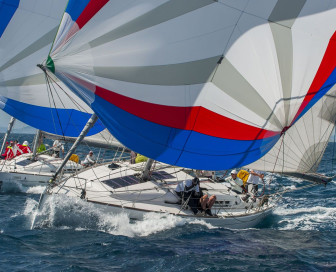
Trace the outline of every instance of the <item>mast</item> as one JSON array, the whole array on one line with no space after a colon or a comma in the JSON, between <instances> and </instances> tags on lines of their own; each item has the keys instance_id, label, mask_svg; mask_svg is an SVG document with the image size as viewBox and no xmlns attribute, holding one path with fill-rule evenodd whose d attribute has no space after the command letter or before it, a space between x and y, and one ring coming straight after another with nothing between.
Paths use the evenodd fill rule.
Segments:
<instances>
[{"instance_id":1,"label":"mast","mask_svg":"<svg viewBox=\"0 0 336 272\"><path fill-rule=\"evenodd\" d=\"M7 140L11 132L13 126L16 119L13 117L12 116L9 122L7 131L4 137L3 143L0 151L0 154L2 154L4 148Z\"/></svg>"},{"instance_id":2,"label":"mast","mask_svg":"<svg viewBox=\"0 0 336 272\"><path fill-rule=\"evenodd\" d=\"M81 133L66 155L62 163L56 171L52 178L50 182L53 182L62 170L77 147L79 145L90 129L91 129L98 119L98 118L96 114L93 114L83 129Z\"/></svg>"},{"instance_id":3,"label":"mast","mask_svg":"<svg viewBox=\"0 0 336 272\"><path fill-rule=\"evenodd\" d=\"M146 181L150 178L149 177L150 170L153 164L154 160L149 158L147 161L141 177L141 180Z\"/></svg>"},{"instance_id":4,"label":"mast","mask_svg":"<svg viewBox=\"0 0 336 272\"><path fill-rule=\"evenodd\" d=\"M32 159L35 160L36 155L38 147L39 139L40 139L42 134L41 130L37 130L34 142L33 150L33 154Z\"/></svg>"}]
</instances>

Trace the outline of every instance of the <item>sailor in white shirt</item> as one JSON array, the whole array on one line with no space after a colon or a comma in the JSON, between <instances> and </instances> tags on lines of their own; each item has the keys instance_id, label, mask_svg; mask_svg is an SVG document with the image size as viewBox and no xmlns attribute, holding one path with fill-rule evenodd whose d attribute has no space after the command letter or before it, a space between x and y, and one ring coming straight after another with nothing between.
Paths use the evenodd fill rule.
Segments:
<instances>
[{"instance_id":1,"label":"sailor in white shirt","mask_svg":"<svg viewBox=\"0 0 336 272\"><path fill-rule=\"evenodd\" d=\"M58 158L60 155L60 151L62 151L63 156L64 154L64 148L63 144L60 143L59 140L55 140L53 144L53 147L52 147L54 154L54 156Z\"/></svg>"},{"instance_id":2,"label":"sailor in white shirt","mask_svg":"<svg viewBox=\"0 0 336 272\"><path fill-rule=\"evenodd\" d=\"M186 180L182 182L179 183L176 188L175 191L179 197L181 197L184 201L188 201L188 206L190 207L194 214L197 214L198 210L198 205L200 197L201 197L200 192L199 184L199 180L196 176L193 180Z\"/></svg>"},{"instance_id":3,"label":"sailor in white shirt","mask_svg":"<svg viewBox=\"0 0 336 272\"><path fill-rule=\"evenodd\" d=\"M225 177L225 181L230 183L232 190L239 193L243 193L245 191L243 181L239 178L237 176L238 173L235 169L230 172L231 176L226 178Z\"/></svg>"},{"instance_id":4,"label":"sailor in white shirt","mask_svg":"<svg viewBox=\"0 0 336 272\"><path fill-rule=\"evenodd\" d=\"M249 169L250 174L247 181L247 185L252 184L253 187L251 191L255 191L254 192L256 195L258 191L258 185L260 180L263 180L264 176L261 172L252 170L253 169Z\"/></svg>"},{"instance_id":5,"label":"sailor in white shirt","mask_svg":"<svg viewBox=\"0 0 336 272\"><path fill-rule=\"evenodd\" d=\"M203 194L199 186L200 180L196 177L192 180L186 180L178 184L175 190L178 196L182 198L184 201L188 201L188 206L190 207L194 214L196 214L199 212L203 213L203 215L208 214L206 215L213 216L211 209L216 200L216 196L214 195L210 196L209 198L207 194Z\"/></svg>"},{"instance_id":6,"label":"sailor in white shirt","mask_svg":"<svg viewBox=\"0 0 336 272\"><path fill-rule=\"evenodd\" d=\"M93 151L90 151L88 155L86 157L82 165L86 167L93 165L95 162L95 158L93 154Z\"/></svg>"}]
</instances>

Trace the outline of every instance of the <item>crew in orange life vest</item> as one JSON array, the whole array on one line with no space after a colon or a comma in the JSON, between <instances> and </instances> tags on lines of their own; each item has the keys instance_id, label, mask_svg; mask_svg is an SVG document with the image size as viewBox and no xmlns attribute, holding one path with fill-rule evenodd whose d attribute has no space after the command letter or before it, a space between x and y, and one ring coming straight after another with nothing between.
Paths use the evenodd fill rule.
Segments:
<instances>
[{"instance_id":1,"label":"crew in orange life vest","mask_svg":"<svg viewBox=\"0 0 336 272\"><path fill-rule=\"evenodd\" d=\"M6 160L9 160L13 158L14 156L14 150L13 152L14 142L12 141L10 141L10 145L6 147L5 153L1 155L2 158Z\"/></svg>"}]
</instances>

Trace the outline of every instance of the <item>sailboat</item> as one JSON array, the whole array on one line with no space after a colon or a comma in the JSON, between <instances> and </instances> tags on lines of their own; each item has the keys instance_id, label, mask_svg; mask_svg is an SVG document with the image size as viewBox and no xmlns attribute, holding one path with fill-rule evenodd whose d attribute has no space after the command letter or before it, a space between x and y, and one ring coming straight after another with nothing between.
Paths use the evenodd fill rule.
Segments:
<instances>
[{"instance_id":1,"label":"sailboat","mask_svg":"<svg viewBox=\"0 0 336 272\"><path fill-rule=\"evenodd\" d=\"M67 1L43 0L35 1L33 6L29 1L2 1L0 12L0 50L1 54L0 63L0 108L10 115L24 123L40 130L65 137L77 137L93 113L91 109L80 99L66 88L64 84L51 75L46 78L44 73L35 64L42 62L48 52L56 34L59 22L64 10ZM35 150L32 154L15 158L10 161L1 161L0 181L16 181L28 186L39 184L46 184L61 163L61 159L52 157L47 154L35 154L40 134L38 133L35 142ZM63 170L67 174L83 168L80 164L70 161ZM106 128L98 121L88 133L88 136L96 134ZM8 130L7 135L11 132Z\"/></svg>"},{"instance_id":2,"label":"sailboat","mask_svg":"<svg viewBox=\"0 0 336 272\"><path fill-rule=\"evenodd\" d=\"M47 58L42 66L46 73L52 73L90 106L113 135L127 147L160 162L187 168L211 170L219 170L243 167L268 156L275 146L287 152L279 143L287 141L290 131L300 128L299 121L309 114L314 114L314 107L325 97L335 84L335 23L336 0L278 1L178 0L154 1L150 0L134 1L89 1L69 0L54 42ZM119 199L118 209L164 212L180 215L180 209L174 212L155 208L153 203L146 209L137 206L138 193L134 199L127 195L129 206ZM230 213L221 213L216 210L218 220L224 222ZM300 131L300 139L306 143L311 135L302 136ZM163 189L156 184L148 190L159 190ZM280 172L289 172L283 162ZM127 189L135 190L137 185L125 185ZM216 195L225 189L220 187L215 189ZM112 199L117 188L109 191ZM138 186L150 185L146 181ZM274 167L279 161L273 159ZM319 165L315 157L314 165ZM301 133L310 133L307 129ZM218 209L225 210L223 205ZM320 148L319 154L325 150Z\"/></svg>"}]
</instances>

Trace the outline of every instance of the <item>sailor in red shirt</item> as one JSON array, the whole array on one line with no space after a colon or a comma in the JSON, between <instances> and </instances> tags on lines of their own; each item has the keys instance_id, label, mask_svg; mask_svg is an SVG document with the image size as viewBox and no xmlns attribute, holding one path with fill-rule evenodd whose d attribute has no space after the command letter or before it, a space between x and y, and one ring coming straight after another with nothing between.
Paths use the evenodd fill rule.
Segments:
<instances>
[{"instance_id":1,"label":"sailor in red shirt","mask_svg":"<svg viewBox=\"0 0 336 272\"><path fill-rule=\"evenodd\" d=\"M28 145L28 141L24 141L22 145L21 146L21 150L22 150L24 154L29 153L31 153L31 150Z\"/></svg>"},{"instance_id":2,"label":"sailor in red shirt","mask_svg":"<svg viewBox=\"0 0 336 272\"><path fill-rule=\"evenodd\" d=\"M3 159L8 160L13 159L11 158L15 157L13 147L14 149L14 142L12 141L10 141L10 145L8 146L7 147L4 154L1 155Z\"/></svg>"},{"instance_id":3,"label":"sailor in red shirt","mask_svg":"<svg viewBox=\"0 0 336 272\"><path fill-rule=\"evenodd\" d=\"M16 141L15 139L14 144L13 150L14 156L19 156L23 154L22 147L23 146L19 144L17 140Z\"/></svg>"}]
</instances>

